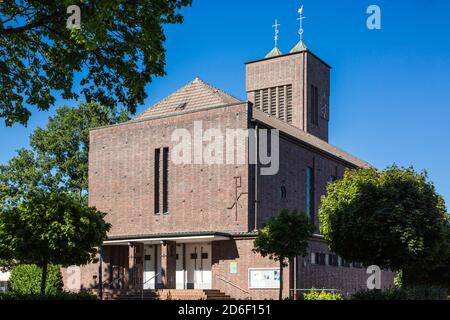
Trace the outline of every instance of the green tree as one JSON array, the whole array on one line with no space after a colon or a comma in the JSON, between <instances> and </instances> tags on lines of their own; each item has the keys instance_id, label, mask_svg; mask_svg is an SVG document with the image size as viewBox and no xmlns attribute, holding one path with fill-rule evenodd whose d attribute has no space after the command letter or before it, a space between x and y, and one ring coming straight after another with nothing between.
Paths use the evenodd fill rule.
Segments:
<instances>
[{"instance_id":1,"label":"green tree","mask_svg":"<svg viewBox=\"0 0 450 320\"><path fill-rule=\"evenodd\" d=\"M183 18L178 11L186 6L191 5L192 0L144 0L140 1L110 0L95 1L91 0L23 0L19 1L3 0L0 5L0 118L5 118L6 125L17 123L26 124L31 114L29 106L35 107L39 110L46 110L56 102L55 93L60 92L64 99L78 99L82 94L87 102L97 102L111 108L120 105L135 113L137 105L143 103L146 97L145 86L152 81L152 76L161 76L165 74L164 25L181 23ZM67 23L72 14L66 12L70 5L76 5L80 8L81 18L80 28L68 28Z\"/></svg>"},{"instance_id":2,"label":"green tree","mask_svg":"<svg viewBox=\"0 0 450 320\"><path fill-rule=\"evenodd\" d=\"M98 211L94 208L88 208L76 197L61 193L43 193L22 201L15 207L2 213L0 217L0 259L14 259L26 264L35 264L42 268L41 287L41 294L45 293L47 273L47 268L49 264L61 265L66 267L75 264L80 265L88 263L94 258L97 251L96 247L100 246L107 237L111 225L104 221L105 214Z\"/></svg>"},{"instance_id":3,"label":"green tree","mask_svg":"<svg viewBox=\"0 0 450 320\"><path fill-rule=\"evenodd\" d=\"M292 262L295 257L300 256L307 256L308 241L314 232L315 228L305 213L300 213L296 210L291 212L286 209L282 209L278 215L271 218L264 224L262 228L258 230L258 235L254 243L254 247L253 251L260 254L264 257L268 256L270 260L278 261L280 265L280 282L279 299L282 300L283 282L283 269L286 265L286 260Z\"/></svg>"},{"instance_id":4,"label":"green tree","mask_svg":"<svg viewBox=\"0 0 450 320\"><path fill-rule=\"evenodd\" d=\"M120 123L130 119L125 111L117 112L94 103L84 103L75 108L65 106L57 109L56 114L49 118L46 128L37 128L30 137L31 150L19 150L17 156L11 159L7 165L0 166L0 185L3 189L4 199L8 199L14 203L23 197L38 192L73 192L85 197L88 187L88 164L89 142L89 130L92 128Z\"/></svg>"},{"instance_id":5,"label":"green tree","mask_svg":"<svg viewBox=\"0 0 450 320\"><path fill-rule=\"evenodd\" d=\"M32 148L36 153L38 162L45 164L45 168L47 172L51 171L59 177L59 182L63 181L66 191L76 192L80 194L87 191L88 187L88 165L89 143L89 131L93 128L121 123L131 119L126 111L116 112L95 103L84 103L75 108L67 107L67 106L57 109L56 116L50 117L46 128L37 128L30 137L30 143Z\"/></svg>"},{"instance_id":6,"label":"green tree","mask_svg":"<svg viewBox=\"0 0 450 320\"><path fill-rule=\"evenodd\" d=\"M380 172L374 169L363 169L346 172L343 178L328 186L326 195L322 197L319 210L320 228L331 249L347 260L361 262L365 265L376 265L396 271L402 271L402 283L406 286L428 284L430 280L430 272L444 261L448 254L449 218L446 212L443 198L436 193L434 185L429 181L426 173L417 173L411 168L401 168L393 166Z\"/></svg>"}]
</instances>

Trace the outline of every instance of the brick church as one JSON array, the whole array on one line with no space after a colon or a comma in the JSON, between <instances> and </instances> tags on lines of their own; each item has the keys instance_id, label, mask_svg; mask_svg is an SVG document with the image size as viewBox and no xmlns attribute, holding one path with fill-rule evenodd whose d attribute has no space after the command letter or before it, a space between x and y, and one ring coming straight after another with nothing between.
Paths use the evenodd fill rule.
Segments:
<instances>
[{"instance_id":1,"label":"brick church","mask_svg":"<svg viewBox=\"0 0 450 320\"><path fill-rule=\"evenodd\" d=\"M279 267L277 263L251 251L257 231L267 219L277 214L281 208L296 209L306 212L317 228L309 244L309 254L305 257L299 257L284 270L284 296L302 289L321 288L338 290L345 295L366 287L367 275L361 264L344 260L329 250L319 231L318 209L320 199L330 181L341 178L345 170L371 166L365 162L328 143L329 127L330 65L311 52L301 40L287 55L275 48L263 59L246 63L246 83L247 101L241 101L197 78L127 123L94 129L90 133L89 176L89 204L108 214L105 219L113 225L97 262L81 267L80 289L97 289L100 282L103 291L130 293L144 291L156 294L170 290L172 297L177 293L208 294L239 299L277 299L279 284ZM201 123L203 129L238 130L253 130L257 138L247 140L237 146L246 152L243 161L231 163L174 162L171 153L177 142L172 140L175 129L194 132L196 124ZM275 175L261 175L265 165L261 161L251 162L253 150L258 149L258 132L276 129L278 133L279 164ZM382 271L383 286L391 285L393 274ZM71 286L65 278L66 288Z\"/></svg>"}]
</instances>

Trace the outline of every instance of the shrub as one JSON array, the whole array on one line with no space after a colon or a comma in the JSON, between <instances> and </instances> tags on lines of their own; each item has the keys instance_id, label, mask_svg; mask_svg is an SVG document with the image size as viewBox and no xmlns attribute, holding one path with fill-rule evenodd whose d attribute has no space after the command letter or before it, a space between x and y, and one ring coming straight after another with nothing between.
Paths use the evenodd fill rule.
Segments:
<instances>
[{"instance_id":1,"label":"shrub","mask_svg":"<svg viewBox=\"0 0 450 320\"><path fill-rule=\"evenodd\" d=\"M11 272L10 283L11 291L16 294L24 295L40 293L41 277L42 269L35 265L27 265L19 265L13 268ZM59 266L53 265L48 265L48 272L46 284L46 295L54 295L61 291L62 291L63 283Z\"/></svg>"},{"instance_id":2,"label":"shrub","mask_svg":"<svg viewBox=\"0 0 450 320\"><path fill-rule=\"evenodd\" d=\"M40 295L42 294L22 294L14 292L9 292L7 293L0 293L0 301L5 300L64 300L96 300L97 298L96 296L86 292L75 293L63 292L58 292L54 294Z\"/></svg>"},{"instance_id":3,"label":"shrub","mask_svg":"<svg viewBox=\"0 0 450 320\"><path fill-rule=\"evenodd\" d=\"M342 294L338 293L333 293L322 291L319 292L313 289L309 293L305 293L302 295L303 299L304 300L344 300Z\"/></svg>"},{"instance_id":4,"label":"shrub","mask_svg":"<svg viewBox=\"0 0 450 320\"><path fill-rule=\"evenodd\" d=\"M352 295L352 300L447 300L447 290L442 288L436 287L418 287L398 288L392 288L381 290L363 290L359 291Z\"/></svg>"}]
</instances>

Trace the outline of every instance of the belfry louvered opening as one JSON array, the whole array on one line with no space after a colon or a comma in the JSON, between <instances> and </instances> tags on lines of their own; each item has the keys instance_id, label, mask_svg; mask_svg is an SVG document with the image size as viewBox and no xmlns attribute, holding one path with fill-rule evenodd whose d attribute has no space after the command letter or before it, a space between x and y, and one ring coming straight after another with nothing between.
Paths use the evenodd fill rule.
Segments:
<instances>
[{"instance_id":1,"label":"belfry louvered opening","mask_svg":"<svg viewBox=\"0 0 450 320\"><path fill-rule=\"evenodd\" d=\"M285 85L283 86L273 87L254 91L254 107L272 116L280 119L289 123L292 123L293 119L293 104L292 100L293 96L292 89L292 85Z\"/></svg>"}]
</instances>

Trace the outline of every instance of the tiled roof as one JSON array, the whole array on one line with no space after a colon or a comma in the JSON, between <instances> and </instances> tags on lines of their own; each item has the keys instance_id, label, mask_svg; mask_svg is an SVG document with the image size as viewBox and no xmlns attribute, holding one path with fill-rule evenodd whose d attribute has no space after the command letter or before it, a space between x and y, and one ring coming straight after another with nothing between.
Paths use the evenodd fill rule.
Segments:
<instances>
[{"instance_id":1,"label":"tiled roof","mask_svg":"<svg viewBox=\"0 0 450 320\"><path fill-rule=\"evenodd\" d=\"M178 112L192 111L206 107L210 107L221 106L231 104L240 103L240 100L228 94L223 91L212 86L197 78L196 79L164 99L157 103L135 118L135 120L140 120L152 116L171 114L175 114Z\"/></svg>"},{"instance_id":2,"label":"tiled roof","mask_svg":"<svg viewBox=\"0 0 450 320\"><path fill-rule=\"evenodd\" d=\"M273 128L277 129L281 132L316 149L326 153L334 157L342 160L357 167L364 168L372 168L373 166L366 162L334 146L319 138L274 117L260 110L253 108L252 111L254 120L261 122Z\"/></svg>"}]
</instances>

